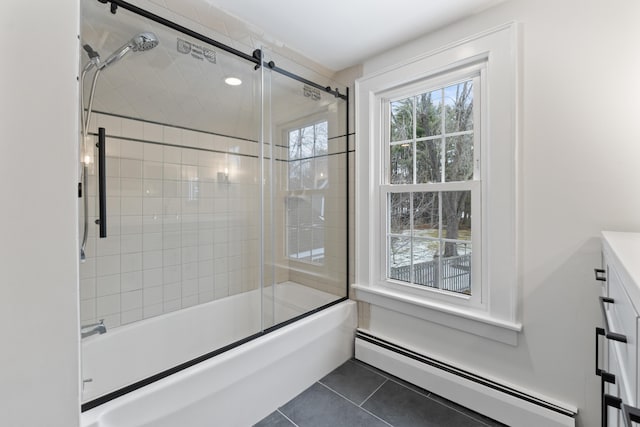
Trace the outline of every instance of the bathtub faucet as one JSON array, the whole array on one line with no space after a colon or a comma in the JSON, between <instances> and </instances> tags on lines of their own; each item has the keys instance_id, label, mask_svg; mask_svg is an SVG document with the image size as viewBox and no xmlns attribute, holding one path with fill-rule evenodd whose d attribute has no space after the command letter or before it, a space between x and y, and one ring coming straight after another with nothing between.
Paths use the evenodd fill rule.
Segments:
<instances>
[{"instance_id":1,"label":"bathtub faucet","mask_svg":"<svg viewBox=\"0 0 640 427\"><path fill-rule=\"evenodd\" d=\"M104 324L104 318L100 322L92 324L84 325L81 326L81 338L85 338L97 334L103 334L107 332L107 330Z\"/></svg>"}]
</instances>

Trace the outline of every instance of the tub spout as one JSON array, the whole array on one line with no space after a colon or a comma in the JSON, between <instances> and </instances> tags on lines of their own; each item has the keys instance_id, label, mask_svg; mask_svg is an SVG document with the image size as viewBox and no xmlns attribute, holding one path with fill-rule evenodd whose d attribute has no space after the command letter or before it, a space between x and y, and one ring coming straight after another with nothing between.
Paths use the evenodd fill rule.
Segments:
<instances>
[{"instance_id":1,"label":"tub spout","mask_svg":"<svg viewBox=\"0 0 640 427\"><path fill-rule=\"evenodd\" d=\"M100 322L92 324L84 325L81 326L81 338L85 338L97 334L103 334L107 332L106 327L104 324L104 318Z\"/></svg>"}]
</instances>

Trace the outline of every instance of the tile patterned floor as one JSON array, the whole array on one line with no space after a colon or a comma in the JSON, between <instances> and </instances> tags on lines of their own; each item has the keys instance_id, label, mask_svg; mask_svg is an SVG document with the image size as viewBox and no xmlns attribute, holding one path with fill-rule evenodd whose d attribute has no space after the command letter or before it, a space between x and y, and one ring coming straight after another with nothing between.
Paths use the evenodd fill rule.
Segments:
<instances>
[{"instance_id":1,"label":"tile patterned floor","mask_svg":"<svg viewBox=\"0 0 640 427\"><path fill-rule=\"evenodd\" d=\"M414 427L499 427L504 425L458 405L356 360L349 360L258 423L255 427Z\"/></svg>"}]
</instances>

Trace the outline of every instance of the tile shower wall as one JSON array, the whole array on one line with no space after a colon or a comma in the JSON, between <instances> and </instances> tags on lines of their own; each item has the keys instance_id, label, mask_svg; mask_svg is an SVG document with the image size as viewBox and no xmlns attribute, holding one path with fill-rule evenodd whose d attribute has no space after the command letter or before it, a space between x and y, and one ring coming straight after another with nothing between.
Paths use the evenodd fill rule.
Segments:
<instances>
[{"instance_id":1,"label":"tile shower wall","mask_svg":"<svg viewBox=\"0 0 640 427\"><path fill-rule=\"evenodd\" d=\"M259 174L258 146L256 142L103 114L94 114L91 125L94 133L99 126L107 129L107 210L108 238L97 239L96 214L97 210L95 170L91 171L87 190L89 206L89 235L86 260L80 267L81 320L83 324L103 319L110 328L254 289L259 286Z\"/></svg>"}]
</instances>

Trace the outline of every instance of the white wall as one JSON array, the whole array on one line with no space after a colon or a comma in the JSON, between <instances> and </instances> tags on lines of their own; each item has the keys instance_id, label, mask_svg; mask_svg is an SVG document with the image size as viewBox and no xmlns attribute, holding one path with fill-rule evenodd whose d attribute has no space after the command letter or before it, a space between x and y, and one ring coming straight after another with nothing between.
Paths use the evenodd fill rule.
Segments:
<instances>
[{"instance_id":1,"label":"white wall","mask_svg":"<svg viewBox=\"0 0 640 427\"><path fill-rule=\"evenodd\" d=\"M372 59L364 63L364 75L514 19L522 24L521 139L520 239L521 317L524 328L516 348L392 312L377 316L372 310L371 329L455 364L468 367L477 372L577 406L580 412L578 423L583 426L596 426L599 413L599 382L594 375L594 326L601 322L597 302L598 286L593 279L593 268L600 264L599 231L603 229L640 231L640 128L637 124L640 116L640 47L640 3L632 0L513 0Z\"/></svg>"},{"instance_id":2,"label":"white wall","mask_svg":"<svg viewBox=\"0 0 640 427\"><path fill-rule=\"evenodd\" d=\"M50 2L29 2L11 0L0 3L0 32L4 45L0 69L0 192L3 202L0 211L0 404L0 426L49 426L72 427L79 423L78 349L77 208L77 127L78 1Z\"/></svg>"}]
</instances>

